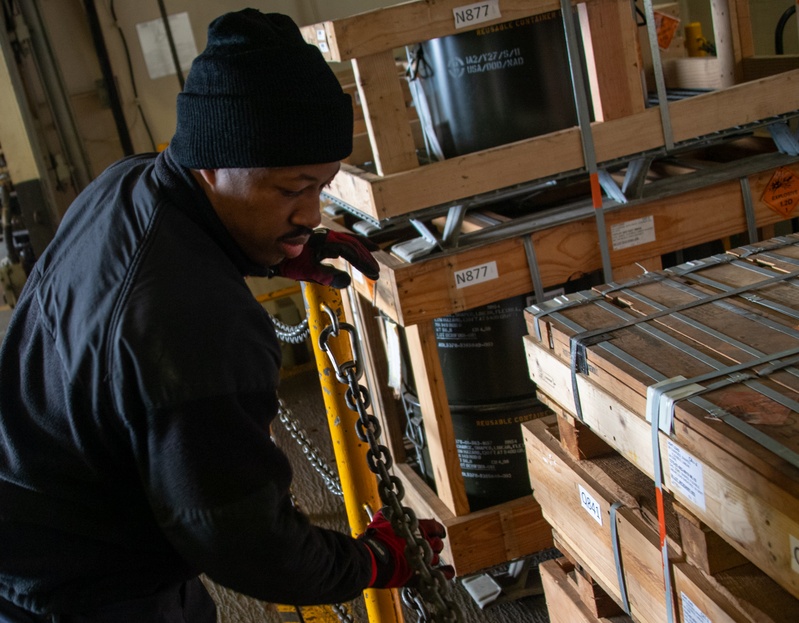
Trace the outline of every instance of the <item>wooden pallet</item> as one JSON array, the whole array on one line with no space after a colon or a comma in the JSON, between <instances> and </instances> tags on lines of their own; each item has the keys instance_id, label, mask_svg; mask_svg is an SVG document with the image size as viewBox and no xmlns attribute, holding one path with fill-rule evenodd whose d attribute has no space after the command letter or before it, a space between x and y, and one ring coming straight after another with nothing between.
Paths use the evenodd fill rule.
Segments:
<instances>
[{"instance_id":1,"label":"wooden pallet","mask_svg":"<svg viewBox=\"0 0 799 623\"><path fill-rule=\"evenodd\" d=\"M661 623L666 620L666 594L658 532L655 490L648 478L617 453L576 461L561 445L558 439L558 424L551 418L523 424L531 479L545 516L556 529L555 545L576 563L577 567L597 585L594 595L608 594L618 606L623 606L613 545L610 509L613 504L620 503L615 519L618 533L618 549L631 617L638 622ZM720 622L773 623L795 621L799 615L799 601L743 557L709 571L700 569L708 559L719 558L717 550L730 547L706 536L714 534L706 530L699 535L686 527L684 508L677 514L672 496L666 494L665 501L673 594L670 595L677 620L704 620L684 616L683 608L695 608L710 620ZM602 610L591 608L595 616L613 616L614 610L597 597L582 598L584 605L604 604Z\"/></svg>"},{"instance_id":2,"label":"wooden pallet","mask_svg":"<svg viewBox=\"0 0 799 623\"><path fill-rule=\"evenodd\" d=\"M379 221L537 179L587 168L581 128L575 127L422 166L419 161L412 118L408 116L405 94L397 77L394 49L465 31L455 25L454 11L463 5L459 0L429 1L419 0L305 27L303 32L307 41L319 46L330 61L352 62L376 171L352 164L344 165L328 192L366 216ZM602 108L604 121L592 123L591 132L597 162L604 163L663 148L667 143L658 107L646 108L641 89L638 31L627 3L618 0L597 0L583 5L588 23L602 23L602 28L591 29L591 46L596 87L595 109ZM799 70L795 69L668 104L672 139L675 144L799 110ZM475 25L484 28L503 22L520 20L560 9L560 4L551 0L502 0L498 3L501 18ZM726 30L734 34L728 55L733 73L743 54L734 43L751 40L746 20L735 17ZM742 0L734 4L732 13L744 12Z\"/></svg>"},{"instance_id":3,"label":"wooden pallet","mask_svg":"<svg viewBox=\"0 0 799 623\"><path fill-rule=\"evenodd\" d=\"M729 378L731 384L691 399L675 401L672 433L660 431L658 449L664 463L664 486L683 505L792 594L799 597L799 574L794 559L799 536L799 468L791 460L798 448L799 413L789 407L799 391L799 383L789 367L768 373L763 359L799 346L799 339L791 309L795 297L790 280L797 267L799 238L793 236L731 251L711 262L691 265L693 272L663 271L615 290L607 287L597 288L605 294L596 300L558 310L536 317L533 307L527 313L531 335L525 338L530 374L541 392L573 416L582 415L582 422L651 478L656 464L650 423L646 422L648 388L660 380L679 376L701 379L708 371L746 363L745 373L760 369L764 376L753 379L722 374L716 380ZM601 329L596 342L585 349L586 364L572 373L572 345L578 343L583 329ZM694 487L683 479L685 466L693 466ZM770 286L753 289L752 285L774 278ZM575 390L583 409L578 415ZM737 288L738 295L721 292Z\"/></svg>"}]
</instances>

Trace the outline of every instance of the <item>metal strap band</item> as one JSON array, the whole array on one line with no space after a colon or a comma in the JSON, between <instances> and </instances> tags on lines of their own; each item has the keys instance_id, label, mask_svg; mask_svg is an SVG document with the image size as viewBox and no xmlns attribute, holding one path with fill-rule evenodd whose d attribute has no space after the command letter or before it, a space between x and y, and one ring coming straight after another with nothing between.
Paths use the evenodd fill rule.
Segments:
<instances>
[{"instance_id":1,"label":"metal strap band","mask_svg":"<svg viewBox=\"0 0 799 623\"><path fill-rule=\"evenodd\" d=\"M610 334L620 330L642 324L673 313L678 313L696 307L726 298L743 294L799 276L799 272L793 272L742 287L727 290L714 295L707 296L675 307L644 316L634 318L615 326L586 331L571 338L579 343L601 334Z\"/></svg>"},{"instance_id":2,"label":"metal strap band","mask_svg":"<svg viewBox=\"0 0 799 623\"><path fill-rule=\"evenodd\" d=\"M740 184L747 226L748 236L750 244L754 244L759 240L753 203L751 189L748 177L745 176L740 178Z\"/></svg>"},{"instance_id":3,"label":"metal strap band","mask_svg":"<svg viewBox=\"0 0 799 623\"><path fill-rule=\"evenodd\" d=\"M665 509L663 497L663 478L659 439L660 424L659 420L660 412L659 404L662 395L670 385L668 381L663 381L649 387L647 393L647 418L651 423L651 433L653 460L653 475L655 484L660 543L661 549L667 619L669 623L674 621L673 610L670 565L668 551L668 541L666 532Z\"/></svg>"},{"instance_id":4,"label":"metal strap band","mask_svg":"<svg viewBox=\"0 0 799 623\"><path fill-rule=\"evenodd\" d=\"M657 32L652 0L644 0L644 6L648 33L652 59L662 126L664 137L664 143L667 150L673 149L674 145L673 133L668 105L666 90Z\"/></svg>"},{"instance_id":5,"label":"metal strap band","mask_svg":"<svg viewBox=\"0 0 799 623\"><path fill-rule=\"evenodd\" d=\"M624 504L618 500L610 506L611 541L613 548L614 558L623 610L627 615L631 615L630 605L627 592L625 576L622 563L620 538L619 538L617 522L617 510Z\"/></svg>"},{"instance_id":6,"label":"metal strap band","mask_svg":"<svg viewBox=\"0 0 799 623\"><path fill-rule=\"evenodd\" d=\"M558 312L589 303L601 298L601 296L591 291L583 291L572 294L555 297L547 301L536 301L536 304L532 305L528 308L529 312L533 313L535 320L535 330L538 341L542 341L542 339L539 322L544 316L556 316ZM562 322L568 319L562 318Z\"/></svg>"},{"instance_id":7,"label":"metal strap band","mask_svg":"<svg viewBox=\"0 0 799 623\"><path fill-rule=\"evenodd\" d=\"M542 303L545 299L544 291L532 238L532 236L524 236L523 242L527 259L529 272L531 277L536 303ZM538 327L538 323L536 323L536 332L541 333ZM540 335L536 335L540 340Z\"/></svg>"}]
</instances>

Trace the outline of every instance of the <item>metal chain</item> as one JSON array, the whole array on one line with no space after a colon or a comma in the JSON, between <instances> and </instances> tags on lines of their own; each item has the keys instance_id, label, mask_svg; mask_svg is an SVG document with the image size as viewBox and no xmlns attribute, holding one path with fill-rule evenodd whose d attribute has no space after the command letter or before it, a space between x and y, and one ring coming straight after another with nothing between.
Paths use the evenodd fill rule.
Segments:
<instances>
[{"instance_id":1,"label":"metal chain","mask_svg":"<svg viewBox=\"0 0 799 623\"><path fill-rule=\"evenodd\" d=\"M310 439L290 410L280 398L278 404L278 417L292 437L302 449L305 456L315 470L320 475L329 491L337 496L344 496L337 473L327 464L317 448Z\"/></svg>"},{"instance_id":2,"label":"metal chain","mask_svg":"<svg viewBox=\"0 0 799 623\"><path fill-rule=\"evenodd\" d=\"M448 581L441 571L431 566L433 553L428 542L419 534L417 517L412 509L403 506L404 488L400 479L389 472L393 462L389 448L378 443L382 430L376 417L366 412L372 402L367 388L359 384L363 371L360 356L360 344L354 327L347 323L340 323L334 311L325 305L324 309L331 323L321 331L318 341L320 349L326 353L335 371L337 380L348 387L344 397L348 407L360 416L355 428L358 438L369 446L366 457L369 468L377 477L379 497L384 505L384 513L390 521L395 532L406 540L405 554L412 568L418 575L416 588L405 587L402 592L403 603L417 612L420 621L435 621L441 623L453 623L462 620L459 608L448 593ZM331 336L339 337L342 331L348 332L353 359L345 362L337 362L327 343Z\"/></svg>"},{"instance_id":3,"label":"metal chain","mask_svg":"<svg viewBox=\"0 0 799 623\"><path fill-rule=\"evenodd\" d=\"M269 315L275 327L278 338L285 343L296 344L302 343L310 334L307 316L296 326L285 323L271 314Z\"/></svg>"}]
</instances>

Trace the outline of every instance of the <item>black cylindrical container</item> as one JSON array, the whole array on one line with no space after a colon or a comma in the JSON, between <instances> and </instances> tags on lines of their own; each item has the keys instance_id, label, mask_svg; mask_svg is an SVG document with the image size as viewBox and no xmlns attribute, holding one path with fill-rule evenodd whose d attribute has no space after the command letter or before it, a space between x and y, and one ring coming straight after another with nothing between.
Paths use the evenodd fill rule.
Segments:
<instances>
[{"instance_id":1,"label":"black cylindrical container","mask_svg":"<svg viewBox=\"0 0 799 623\"><path fill-rule=\"evenodd\" d=\"M535 395L535 385L530 379L524 347L523 337L527 332L523 311L528 304L528 296L522 295L434 320L434 331L449 404L482 404L528 398Z\"/></svg>"},{"instance_id":2,"label":"black cylindrical container","mask_svg":"<svg viewBox=\"0 0 799 623\"><path fill-rule=\"evenodd\" d=\"M450 405L451 420L466 494L471 512L513 500L531 493L521 424L544 414L547 410L543 403L533 398L508 402L478 405ZM406 432L415 450L414 467L430 486L435 489L434 475L424 430L419 402L416 396L408 392L403 395L409 426Z\"/></svg>"},{"instance_id":3,"label":"black cylindrical container","mask_svg":"<svg viewBox=\"0 0 799 623\"><path fill-rule=\"evenodd\" d=\"M418 67L418 80L429 110L434 134L441 148L441 156L448 158L540 135L578 124L561 12L554 12L533 16L428 41L420 45L424 61Z\"/></svg>"},{"instance_id":4,"label":"black cylindrical container","mask_svg":"<svg viewBox=\"0 0 799 623\"><path fill-rule=\"evenodd\" d=\"M471 512L530 495L531 491L521 424L543 414L545 407L535 399L484 405L450 405L454 434L467 497Z\"/></svg>"}]
</instances>

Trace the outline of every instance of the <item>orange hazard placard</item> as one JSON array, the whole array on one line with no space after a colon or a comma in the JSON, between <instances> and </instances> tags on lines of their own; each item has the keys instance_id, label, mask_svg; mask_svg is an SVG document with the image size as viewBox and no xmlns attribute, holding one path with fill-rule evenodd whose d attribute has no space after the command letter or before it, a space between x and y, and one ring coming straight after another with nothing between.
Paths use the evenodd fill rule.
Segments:
<instances>
[{"instance_id":1,"label":"orange hazard placard","mask_svg":"<svg viewBox=\"0 0 799 623\"><path fill-rule=\"evenodd\" d=\"M678 18L658 11L654 11L656 30L659 48L666 50L670 45L677 31L680 21Z\"/></svg>"},{"instance_id":2,"label":"orange hazard placard","mask_svg":"<svg viewBox=\"0 0 799 623\"><path fill-rule=\"evenodd\" d=\"M785 167L781 167L777 169L767 185L762 196L762 201L768 205L771 209L787 218L799 205L799 177L791 170Z\"/></svg>"}]
</instances>

